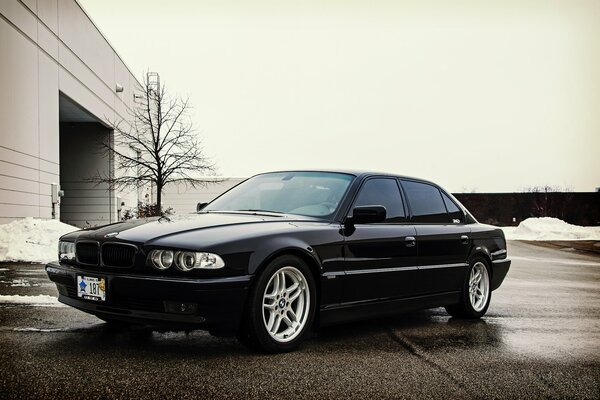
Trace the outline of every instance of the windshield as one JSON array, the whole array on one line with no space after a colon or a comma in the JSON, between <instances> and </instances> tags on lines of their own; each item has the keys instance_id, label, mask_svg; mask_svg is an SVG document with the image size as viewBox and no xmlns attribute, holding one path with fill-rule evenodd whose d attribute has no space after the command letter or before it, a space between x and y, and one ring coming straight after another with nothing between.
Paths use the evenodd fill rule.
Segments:
<instances>
[{"instance_id":1,"label":"windshield","mask_svg":"<svg viewBox=\"0 0 600 400\"><path fill-rule=\"evenodd\" d=\"M259 175L251 178L230 190L210 203L203 211L257 211L296 214L315 217L327 217L333 215L338 208L339 204L354 176L340 173L318 172L279 172Z\"/></svg>"}]
</instances>

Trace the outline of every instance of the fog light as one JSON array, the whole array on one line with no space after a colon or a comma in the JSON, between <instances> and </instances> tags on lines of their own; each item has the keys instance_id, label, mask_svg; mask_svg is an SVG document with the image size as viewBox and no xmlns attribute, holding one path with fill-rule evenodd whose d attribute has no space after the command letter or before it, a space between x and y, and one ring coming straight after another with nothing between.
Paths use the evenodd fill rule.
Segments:
<instances>
[{"instance_id":1,"label":"fog light","mask_svg":"<svg viewBox=\"0 0 600 400\"><path fill-rule=\"evenodd\" d=\"M197 313L198 309L198 304L196 303L179 302L171 301L165 301L164 303L165 311L168 313L180 314L184 314L189 315Z\"/></svg>"}]
</instances>

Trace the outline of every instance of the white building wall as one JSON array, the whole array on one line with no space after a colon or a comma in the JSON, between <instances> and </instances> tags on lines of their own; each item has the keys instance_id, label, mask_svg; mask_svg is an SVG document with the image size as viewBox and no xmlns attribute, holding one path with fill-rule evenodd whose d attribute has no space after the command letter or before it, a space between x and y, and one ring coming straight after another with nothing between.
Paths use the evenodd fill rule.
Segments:
<instances>
[{"instance_id":1,"label":"white building wall","mask_svg":"<svg viewBox=\"0 0 600 400\"><path fill-rule=\"evenodd\" d=\"M127 117L127 108L131 106L137 81L77 2L73 0L0 0L0 113L0 223L23 217L51 218L50 184L59 182L59 92L67 96L100 121L110 121ZM134 191L126 195L120 194L128 205L135 205L137 198ZM118 82L124 89L121 94L114 91ZM116 206L113 206L111 219L116 219Z\"/></svg>"},{"instance_id":2,"label":"white building wall","mask_svg":"<svg viewBox=\"0 0 600 400\"><path fill-rule=\"evenodd\" d=\"M187 187L183 184L170 184L165 187L162 200L164 209L171 207L176 214L196 213L197 203L205 202L209 202L224 192L247 178L218 178L218 182L208 183L204 186L195 188Z\"/></svg>"}]
</instances>

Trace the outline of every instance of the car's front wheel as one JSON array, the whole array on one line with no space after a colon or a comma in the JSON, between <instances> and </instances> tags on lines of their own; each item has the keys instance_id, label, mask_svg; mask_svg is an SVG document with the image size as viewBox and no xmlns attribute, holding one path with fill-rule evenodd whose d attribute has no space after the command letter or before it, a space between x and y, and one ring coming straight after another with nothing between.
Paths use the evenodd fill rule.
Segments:
<instances>
[{"instance_id":1,"label":"car's front wheel","mask_svg":"<svg viewBox=\"0 0 600 400\"><path fill-rule=\"evenodd\" d=\"M296 348L306 336L310 330L316 309L316 284L309 268L301 259L290 255L286 255L277 258L268 264L266 268L257 276L256 281L250 290L243 323L238 337L243 343L260 350L273 353L290 351Z\"/></svg>"},{"instance_id":2,"label":"car's front wheel","mask_svg":"<svg viewBox=\"0 0 600 400\"><path fill-rule=\"evenodd\" d=\"M447 312L451 315L455 317L475 319L482 317L486 312L489 306L491 298L491 272L487 260L478 257L471 260L469 268L464 280L460 303L446 307Z\"/></svg>"}]
</instances>

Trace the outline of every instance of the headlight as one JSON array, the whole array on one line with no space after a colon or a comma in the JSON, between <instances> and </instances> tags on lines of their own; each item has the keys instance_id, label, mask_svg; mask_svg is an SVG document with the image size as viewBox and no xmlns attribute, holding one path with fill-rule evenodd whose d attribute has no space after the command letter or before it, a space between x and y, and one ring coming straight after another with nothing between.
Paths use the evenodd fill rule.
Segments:
<instances>
[{"instance_id":1,"label":"headlight","mask_svg":"<svg viewBox=\"0 0 600 400\"><path fill-rule=\"evenodd\" d=\"M196 258L196 253L192 252L176 252L176 265L179 269L184 271L188 271L192 269L196 266L197 256Z\"/></svg>"},{"instance_id":2,"label":"headlight","mask_svg":"<svg viewBox=\"0 0 600 400\"><path fill-rule=\"evenodd\" d=\"M169 250L155 250L150 253L150 257L152 262L152 265L156 268L160 270L164 270L170 268L173 262L173 252Z\"/></svg>"},{"instance_id":3,"label":"headlight","mask_svg":"<svg viewBox=\"0 0 600 400\"><path fill-rule=\"evenodd\" d=\"M158 270L165 270L174 265L178 269L186 272L195 269L218 269L223 268L225 264L221 257L212 253L182 251L162 250L152 250L148 256L148 263Z\"/></svg>"},{"instance_id":4,"label":"headlight","mask_svg":"<svg viewBox=\"0 0 600 400\"><path fill-rule=\"evenodd\" d=\"M58 250L58 257L59 261L74 261L75 259L75 242L59 241Z\"/></svg>"}]
</instances>

